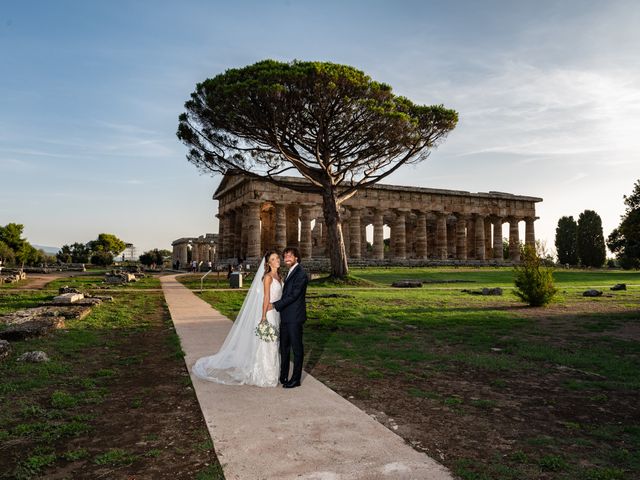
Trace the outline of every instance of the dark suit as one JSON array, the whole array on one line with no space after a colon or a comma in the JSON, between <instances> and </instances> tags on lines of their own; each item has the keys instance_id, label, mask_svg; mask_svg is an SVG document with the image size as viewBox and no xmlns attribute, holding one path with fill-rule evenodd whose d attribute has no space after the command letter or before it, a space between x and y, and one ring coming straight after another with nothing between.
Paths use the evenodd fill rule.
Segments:
<instances>
[{"instance_id":1,"label":"dark suit","mask_svg":"<svg viewBox=\"0 0 640 480\"><path fill-rule=\"evenodd\" d=\"M301 378L304 350L302 339L303 333L303 325L306 320L306 303L305 298L308 281L307 273L299 263L286 278L281 299L272 303L275 309L280 313L280 343L281 365L280 380L282 384L288 380L290 360L290 351L293 350L294 358L294 367L290 382L299 382Z\"/></svg>"}]
</instances>

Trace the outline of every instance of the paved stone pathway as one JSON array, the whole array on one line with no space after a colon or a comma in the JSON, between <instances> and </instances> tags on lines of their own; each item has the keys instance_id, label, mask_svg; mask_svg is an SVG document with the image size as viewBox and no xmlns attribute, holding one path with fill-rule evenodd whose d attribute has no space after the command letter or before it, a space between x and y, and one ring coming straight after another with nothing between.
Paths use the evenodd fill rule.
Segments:
<instances>
[{"instance_id":1,"label":"paved stone pathway","mask_svg":"<svg viewBox=\"0 0 640 480\"><path fill-rule=\"evenodd\" d=\"M192 375L192 381L207 425L227 480L290 480L361 480L390 479L449 480L453 478L447 470L426 455L411 448L401 438L308 374L304 374L302 387L292 389L221 385L201 380ZM185 360L189 371L198 358L212 354L218 350L233 323L178 282L175 275L161 277L161 283L172 318L186 355Z\"/></svg>"}]
</instances>

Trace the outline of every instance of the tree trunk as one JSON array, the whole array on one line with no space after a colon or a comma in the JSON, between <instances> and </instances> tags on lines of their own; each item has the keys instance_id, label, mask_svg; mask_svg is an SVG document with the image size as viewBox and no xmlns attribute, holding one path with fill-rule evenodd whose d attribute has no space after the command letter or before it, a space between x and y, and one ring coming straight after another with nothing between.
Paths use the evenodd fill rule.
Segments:
<instances>
[{"instance_id":1,"label":"tree trunk","mask_svg":"<svg viewBox=\"0 0 640 480\"><path fill-rule=\"evenodd\" d=\"M338 278L345 278L348 274L348 267L346 254L342 231L342 223L336 196L334 191L330 190L323 193L323 211L325 223L327 230L327 248L331 266L331 277Z\"/></svg>"}]
</instances>

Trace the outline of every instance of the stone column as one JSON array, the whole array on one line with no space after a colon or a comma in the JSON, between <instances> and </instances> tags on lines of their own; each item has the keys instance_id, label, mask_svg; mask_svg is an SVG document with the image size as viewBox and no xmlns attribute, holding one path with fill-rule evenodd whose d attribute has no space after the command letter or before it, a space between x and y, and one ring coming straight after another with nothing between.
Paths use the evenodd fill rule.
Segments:
<instances>
[{"instance_id":1,"label":"stone column","mask_svg":"<svg viewBox=\"0 0 640 480\"><path fill-rule=\"evenodd\" d=\"M322 249L321 247L322 256L328 257L327 234L327 228L324 222L324 217L321 216L320 219L322 228L321 245Z\"/></svg>"},{"instance_id":2,"label":"stone column","mask_svg":"<svg viewBox=\"0 0 640 480\"><path fill-rule=\"evenodd\" d=\"M534 225L535 217L526 217L525 220L525 244L531 246L535 248L535 236Z\"/></svg>"},{"instance_id":3,"label":"stone column","mask_svg":"<svg viewBox=\"0 0 640 480\"><path fill-rule=\"evenodd\" d=\"M456 258L457 237L456 236L456 224L447 222L447 258Z\"/></svg>"},{"instance_id":4,"label":"stone column","mask_svg":"<svg viewBox=\"0 0 640 480\"><path fill-rule=\"evenodd\" d=\"M260 240L261 250L260 248L261 255L265 253L267 249L273 248L275 241L275 212L267 202L261 205L260 216L260 232L261 230Z\"/></svg>"},{"instance_id":5,"label":"stone column","mask_svg":"<svg viewBox=\"0 0 640 480\"><path fill-rule=\"evenodd\" d=\"M235 215L235 223L234 227L235 231L234 239L234 252L233 256L237 258L242 257L241 246L241 240L243 228L243 216L242 211L238 208Z\"/></svg>"},{"instance_id":6,"label":"stone column","mask_svg":"<svg viewBox=\"0 0 640 480\"><path fill-rule=\"evenodd\" d=\"M193 241L192 246L192 261L194 260L197 262L199 262L200 258L199 245L196 241Z\"/></svg>"},{"instance_id":7,"label":"stone column","mask_svg":"<svg viewBox=\"0 0 640 480\"><path fill-rule=\"evenodd\" d=\"M323 217L319 216L315 218L315 225L312 231L312 257L316 258L323 256L322 237L323 231Z\"/></svg>"},{"instance_id":8,"label":"stone column","mask_svg":"<svg viewBox=\"0 0 640 480\"><path fill-rule=\"evenodd\" d=\"M364 215L361 215L360 225L361 229L361 257L363 258L368 257L367 244L366 231L367 223L364 217Z\"/></svg>"},{"instance_id":9,"label":"stone column","mask_svg":"<svg viewBox=\"0 0 640 480\"><path fill-rule=\"evenodd\" d=\"M384 225L383 210L376 209L374 213L373 228L374 226L373 241L373 259L384 260L384 235L383 231Z\"/></svg>"},{"instance_id":10,"label":"stone column","mask_svg":"<svg viewBox=\"0 0 640 480\"><path fill-rule=\"evenodd\" d=\"M217 249L218 259L222 259L225 246L224 243L224 215L219 213L215 216L218 218L219 225L218 232L218 236Z\"/></svg>"},{"instance_id":11,"label":"stone column","mask_svg":"<svg viewBox=\"0 0 640 480\"><path fill-rule=\"evenodd\" d=\"M467 259L476 259L475 236L475 217L471 215L467 217Z\"/></svg>"},{"instance_id":12,"label":"stone column","mask_svg":"<svg viewBox=\"0 0 640 480\"><path fill-rule=\"evenodd\" d=\"M410 212L405 215L405 252L406 258L415 258L415 224L412 224Z\"/></svg>"},{"instance_id":13,"label":"stone column","mask_svg":"<svg viewBox=\"0 0 640 480\"><path fill-rule=\"evenodd\" d=\"M220 235L219 239L221 244L221 249L219 254L221 259L227 259L228 239L228 219L227 221L228 213L226 212L222 214L220 221L221 222L220 227Z\"/></svg>"},{"instance_id":14,"label":"stone column","mask_svg":"<svg viewBox=\"0 0 640 480\"><path fill-rule=\"evenodd\" d=\"M249 219L250 211L244 205L242 211L243 220L243 224L246 228L242 229L240 237L240 249L242 258L248 258L249 229L247 227L250 223Z\"/></svg>"},{"instance_id":15,"label":"stone column","mask_svg":"<svg viewBox=\"0 0 640 480\"><path fill-rule=\"evenodd\" d=\"M247 224L246 228L248 231L247 259L258 259L261 257L262 247L260 243L261 236L260 227L260 203L256 202L251 202L246 205L247 219Z\"/></svg>"},{"instance_id":16,"label":"stone column","mask_svg":"<svg viewBox=\"0 0 640 480\"><path fill-rule=\"evenodd\" d=\"M492 241L491 228L492 224L491 220L488 216L484 218L484 227L485 249L485 259L489 259L493 257L492 248Z\"/></svg>"},{"instance_id":17,"label":"stone column","mask_svg":"<svg viewBox=\"0 0 640 480\"><path fill-rule=\"evenodd\" d=\"M436 259L447 259L447 228L446 221L447 215L442 212L436 212Z\"/></svg>"},{"instance_id":18,"label":"stone column","mask_svg":"<svg viewBox=\"0 0 640 480\"><path fill-rule=\"evenodd\" d=\"M512 262L520 262L520 257L519 233L518 226L519 220L515 218L511 217L509 220L510 229L509 227L509 257Z\"/></svg>"},{"instance_id":19,"label":"stone column","mask_svg":"<svg viewBox=\"0 0 640 480\"><path fill-rule=\"evenodd\" d=\"M286 246L287 234L287 228L286 205L281 203L275 204L275 242L274 246L281 254Z\"/></svg>"},{"instance_id":20,"label":"stone column","mask_svg":"<svg viewBox=\"0 0 640 480\"><path fill-rule=\"evenodd\" d=\"M421 211L417 212L416 231L416 257L420 259L427 259L427 230L426 213Z\"/></svg>"},{"instance_id":21,"label":"stone column","mask_svg":"<svg viewBox=\"0 0 640 480\"><path fill-rule=\"evenodd\" d=\"M227 257L234 257L236 240L235 231L235 225L236 211L234 210L228 213L227 219L227 223L225 227L225 232L227 232L227 240L224 242L227 246Z\"/></svg>"},{"instance_id":22,"label":"stone column","mask_svg":"<svg viewBox=\"0 0 640 480\"><path fill-rule=\"evenodd\" d=\"M493 222L493 258L501 263L503 260L503 249L502 226L502 218L494 217Z\"/></svg>"},{"instance_id":23,"label":"stone column","mask_svg":"<svg viewBox=\"0 0 640 480\"><path fill-rule=\"evenodd\" d=\"M345 215L344 212L341 212L342 223L341 225L343 238L343 242L345 247L345 252L348 258L350 257L350 226L349 219L345 219Z\"/></svg>"},{"instance_id":24,"label":"stone column","mask_svg":"<svg viewBox=\"0 0 640 480\"><path fill-rule=\"evenodd\" d=\"M475 247L476 259L484 261L486 252L485 247L485 230L484 217L478 214L475 219Z\"/></svg>"},{"instance_id":25,"label":"stone column","mask_svg":"<svg viewBox=\"0 0 640 480\"><path fill-rule=\"evenodd\" d=\"M300 244L300 254L303 259L309 259L312 255L312 241L311 222L312 218L311 205L303 205L301 208L301 221Z\"/></svg>"},{"instance_id":26,"label":"stone column","mask_svg":"<svg viewBox=\"0 0 640 480\"><path fill-rule=\"evenodd\" d=\"M188 268L188 247L187 243L181 243L179 249L180 247L180 253L179 257L180 261L180 268L183 269Z\"/></svg>"},{"instance_id":27,"label":"stone column","mask_svg":"<svg viewBox=\"0 0 640 480\"><path fill-rule=\"evenodd\" d=\"M349 223L350 233L349 231L350 243L349 256L352 258L361 258L361 248L362 244L361 237L361 226L360 219L362 210L358 208L350 208L350 215Z\"/></svg>"},{"instance_id":28,"label":"stone column","mask_svg":"<svg viewBox=\"0 0 640 480\"><path fill-rule=\"evenodd\" d=\"M396 228L395 237L394 241L396 249L396 258L401 259L406 259L406 211L402 210L398 210L395 223Z\"/></svg>"},{"instance_id":29,"label":"stone column","mask_svg":"<svg viewBox=\"0 0 640 480\"><path fill-rule=\"evenodd\" d=\"M299 231L299 205L288 205L286 212L286 222L287 228L286 241L287 247L298 247L299 245L298 235Z\"/></svg>"},{"instance_id":30,"label":"stone column","mask_svg":"<svg viewBox=\"0 0 640 480\"><path fill-rule=\"evenodd\" d=\"M467 249L466 226L466 219L464 215L458 214L456 222L456 258L459 260L467 260Z\"/></svg>"},{"instance_id":31,"label":"stone column","mask_svg":"<svg viewBox=\"0 0 640 480\"><path fill-rule=\"evenodd\" d=\"M436 258L436 251L435 247L436 243L436 228L435 223L429 221L429 218L427 218L427 258Z\"/></svg>"}]
</instances>

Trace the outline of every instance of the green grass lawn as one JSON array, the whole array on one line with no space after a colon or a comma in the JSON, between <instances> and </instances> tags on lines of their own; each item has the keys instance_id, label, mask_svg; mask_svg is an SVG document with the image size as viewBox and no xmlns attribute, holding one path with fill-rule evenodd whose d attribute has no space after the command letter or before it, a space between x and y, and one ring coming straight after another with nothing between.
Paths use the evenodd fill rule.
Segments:
<instances>
[{"instance_id":1,"label":"green grass lawn","mask_svg":"<svg viewBox=\"0 0 640 480\"><path fill-rule=\"evenodd\" d=\"M216 288L229 288L229 281L227 278L227 272L213 272L202 279L206 272L201 272L196 274L185 274L177 276L177 280L184 285L191 289L197 290L201 288L207 289Z\"/></svg>"},{"instance_id":2,"label":"green grass lawn","mask_svg":"<svg viewBox=\"0 0 640 480\"><path fill-rule=\"evenodd\" d=\"M475 286L513 286L513 269L506 267L470 267L448 268L406 268L392 267L387 269L375 268L351 268L350 273L355 276L385 286L399 280L421 280L427 282L436 282L459 281L469 282L469 288ZM554 271L554 278L558 287L611 286L617 283L623 283L640 285L640 272L619 270L576 270L559 269ZM439 286L457 287L456 284L443 283Z\"/></svg>"},{"instance_id":3,"label":"green grass lawn","mask_svg":"<svg viewBox=\"0 0 640 480\"><path fill-rule=\"evenodd\" d=\"M364 409L373 413L383 411L395 419L404 438L437 458L443 452L445 464L464 480L497 479L640 479L640 307L640 272L563 270L555 273L559 295L548 308L528 308L511 293L513 270L505 268L415 269L352 269L352 276L378 286L374 288L310 284L307 297L309 320L305 326L306 370ZM246 291L204 291L201 296L228 317L235 318ZM506 288L503 296L474 296L460 290L499 286ZM388 285L402 279L431 280L420 289L395 289ZM582 297L582 290L599 287L606 295L596 298ZM628 283L628 290L612 292L608 288L617 283ZM446 283L461 279L470 283Z\"/></svg>"},{"instance_id":4,"label":"green grass lawn","mask_svg":"<svg viewBox=\"0 0 640 480\"><path fill-rule=\"evenodd\" d=\"M150 275L139 279L137 281L124 284L108 284L104 282L104 276L82 274L77 276L62 278L53 281L47 285L49 290L56 290L63 286L67 286L76 288L82 291L89 290L96 294L100 290L110 290L125 289L129 290L142 289L148 289L155 288L160 289L160 283L157 276Z\"/></svg>"},{"instance_id":5,"label":"green grass lawn","mask_svg":"<svg viewBox=\"0 0 640 480\"><path fill-rule=\"evenodd\" d=\"M98 478L108 472L108 478L130 478L146 472L152 478L157 471L180 478L224 479L199 409L184 362L179 340L174 330L161 291L141 291L159 287L158 278L149 277L136 284L106 290L99 289L102 277L89 275L57 280L42 291L27 292L9 291L0 293L0 314L33 306L56 295L58 286L69 285L85 291L113 296L114 300L95 307L86 319L68 321L65 328L45 337L12 342L14 352L0 364L0 478L14 479L45 478L56 475L60 478ZM34 350L44 350L51 359L48 363L30 364L15 361L21 353Z\"/></svg>"}]
</instances>

